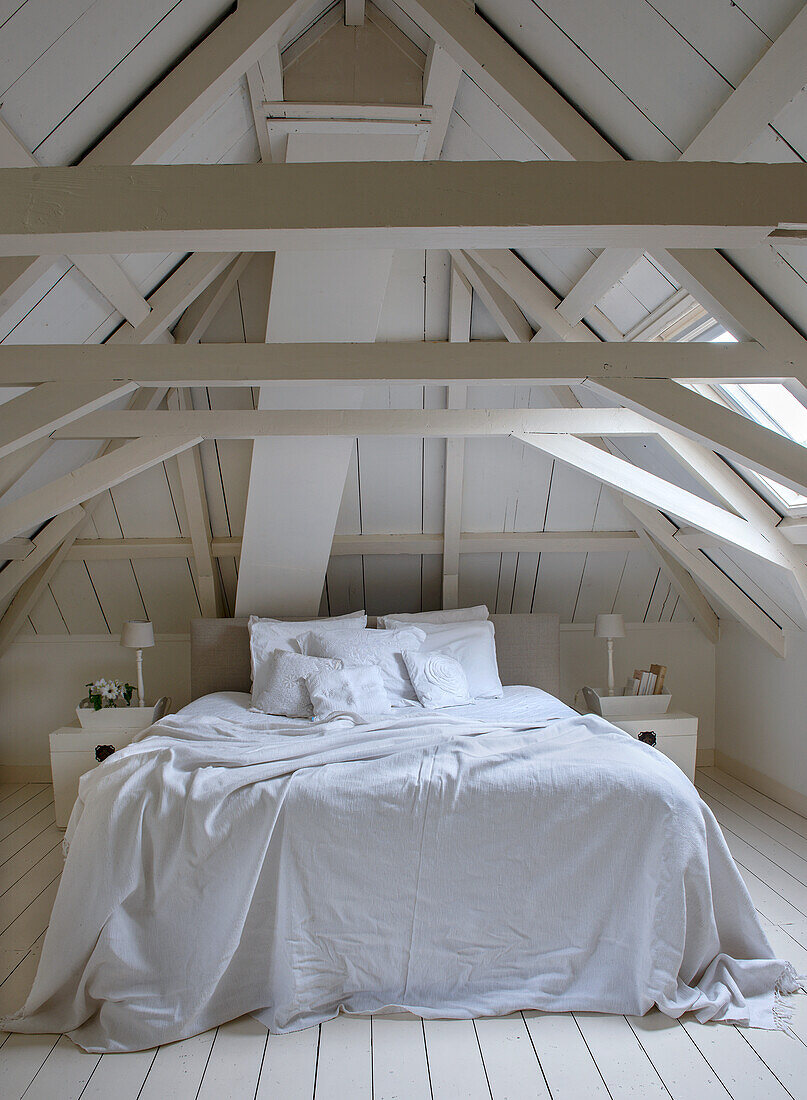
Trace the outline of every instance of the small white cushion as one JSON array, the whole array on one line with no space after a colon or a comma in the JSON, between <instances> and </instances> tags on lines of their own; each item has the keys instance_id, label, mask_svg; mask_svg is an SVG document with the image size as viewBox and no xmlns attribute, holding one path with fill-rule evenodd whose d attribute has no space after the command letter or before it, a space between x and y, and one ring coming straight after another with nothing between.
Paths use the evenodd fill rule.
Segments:
<instances>
[{"instance_id":1,"label":"small white cushion","mask_svg":"<svg viewBox=\"0 0 807 1100\"><path fill-rule=\"evenodd\" d=\"M381 672L377 667L367 665L345 668L341 670L318 670L306 676L305 681L313 709L314 720L325 720L347 714L354 718L363 720L389 712L392 705L385 689Z\"/></svg>"},{"instance_id":2,"label":"small white cushion","mask_svg":"<svg viewBox=\"0 0 807 1100\"><path fill-rule=\"evenodd\" d=\"M321 631L335 628L348 629L365 629L367 622L366 614L362 611L348 615L321 620L289 621L253 616L249 616L248 627L250 642L251 675L254 682L256 675L256 670L267 655L276 650L299 652L299 647L296 643L297 636L314 629Z\"/></svg>"},{"instance_id":3,"label":"small white cushion","mask_svg":"<svg viewBox=\"0 0 807 1100\"><path fill-rule=\"evenodd\" d=\"M466 705L472 702L466 675L459 661L454 657L440 650L429 653L418 651L404 651L403 657L417 696L423 706L432 709L454 706Z\"/></svg>"},{"instance_id":4,"label":"small white cushion","mask_svg":"<svg viewBox=\"0 0 807 1100\"><path fill-rule=\"evenodd\" d=\"M442 624L467 621L483 621L489 619L489 612L486 605L478 605L473 607L429 612L392 614L377 617L378 628L390 629L400 625L409 624L420 625L424 623Z\"/></svg>"},{"instance_id":5,"label":"small white cushion","mask_svg":"<svg viewBox=\"0 0 807 1100\"><path fill-rule=\"evenodd\" d=\"M305 681L306 675L318 671L335 671L342 668L341 660L319 658L282 650L274 650L259 666L252 693L252 709L269 714L291 717L312 717L313 710Z\"/></svg>"},{"instance_id":6,"label":"small white cushion","mask_svg":"<svg viewBox=\"0 0 807 1100\"><path fill-rule=\"evenodd\" d=\"M397 630L331 630L326 632L312 631L304 635L298 640L303 652L319 657L340 658L345 666L360 666L373 665L379 668L385 688L393 706L416 703L417 699L404 663L402 654L405 649L419 649L425 637L424 631L416 627Z\"/></svg>"},{"instance_id":7,"label":"small white cushion","mask_svg":"<svg viewBox=\"0 0 807 1100\"><path fill-rule=\"evenodd\" d=\"M474 699L487 698L499 698L504 694L497 667L494 625L489 621L469 621L453 624L420 624L419 629L427 635L419 652L430 653L438 650L456 658L465 670L470 694Z\"/></svg>"}]
</instances>

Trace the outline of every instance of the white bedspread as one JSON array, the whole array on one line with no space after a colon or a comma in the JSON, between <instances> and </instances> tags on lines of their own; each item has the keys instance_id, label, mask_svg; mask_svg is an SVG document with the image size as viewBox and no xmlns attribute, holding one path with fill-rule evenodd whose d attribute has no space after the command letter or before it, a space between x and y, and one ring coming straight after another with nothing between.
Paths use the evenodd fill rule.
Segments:
<instances>
[{"instance_id":1,"label":"white bedspread","mask_svg":"<svg viewBox=\"0 0 807 1100\"><path fill-rule=\"evenodd\" d=\"M775 959L713 817L683 774L664 757L594 716L581 717L536 689L510 688L503 699L440 712L406 710L374 725L322 725L249 713L247 695L209 696L164 721L81 780L80 798L68 828L69 852L34 986L22 1012L1 1026L18 1032L66 1032L85 1050L126 1052L186 1037L245 1013L255 1011L274 1032L298 1029L346 1011L364 1014L395 1005L428 1017L502 1014L525 1008L643 1013L655 1004L674 1017L693 1009L700 1018L775 1026L775 990L793 991L793 969Z\"/></svg>"}]
</instances>

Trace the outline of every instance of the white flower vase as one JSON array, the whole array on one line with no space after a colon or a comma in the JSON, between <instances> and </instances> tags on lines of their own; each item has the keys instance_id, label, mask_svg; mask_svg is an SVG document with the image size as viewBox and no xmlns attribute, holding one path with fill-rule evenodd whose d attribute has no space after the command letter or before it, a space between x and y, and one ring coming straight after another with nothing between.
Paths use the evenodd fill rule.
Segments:
<instances>
[{"instance_id":1,"label":"white flower vase","mask_svg":"<svg viewBox=\"0 0 807 1100\"><path fill-rule=\"evenodd\" d=\"M152 724L153 706L140 707L136 706L102 708L98 710L79 706L75 709L81 728L103 730L142 729Z\"/></svg>"}]
</instances>

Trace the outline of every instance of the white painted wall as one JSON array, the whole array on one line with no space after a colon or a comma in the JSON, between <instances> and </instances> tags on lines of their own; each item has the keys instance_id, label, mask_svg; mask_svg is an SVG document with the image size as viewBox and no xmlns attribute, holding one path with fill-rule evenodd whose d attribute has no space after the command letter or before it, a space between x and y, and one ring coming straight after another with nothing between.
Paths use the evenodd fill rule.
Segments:
<instances>
[{"instance_id":1,"label":"white painted wall","mask_svg":"<svg viewBox=\"0 0 807 1100\"><path fill-rule=\"evenodd\" d=\"M88 681L103 675L131 680L134 674L134 653L120 648L117 637L21 637L0 660L0 765L49 766L48 735L54 728L76 722L74 711ZM626 638L616 645L615 663L617 676L623 680L634 667L652 662L668 664L674 707L697 714L701 720L699 749L709 752L714 746L714 649L693 624L628 625ZM151 701L165 694L173 696L175 710L189 699L189 642L186 636L159 636L155 648L144 652L144 675L147 698ZM603 684L606 673L606 644L593 638L593 626L562 626L561 641L562 698L571 703L582 684Z\"/></svg>"},{"instance_id":2,"label":"white painted wall","mask_svg":"<svg viewBox=\"0 0 807 1100\"><path fill-rule=\"evenodd\" d=\"M783 801L787 794L778 790L780 786L799 795L797 810L807 806L807 633L791 628L786 631L786 659L778 659L737 623L721 623L721 639L717 647L716 678L716 701L717 711L716 750L727 760L718 762L766 793Z\"/></svg>"},{"instance_id":3,"label":"white painted wall","mask_svg":"<svg viewBox=\"0 0 807 1100\"><path fill-rule=\"evenodd\" d=\"M121 648L118 636L87 637L74 635L25 637L17 640L0 660L0 765L23 766L50 765L48 734L59 726L77 724L75 708L86 691L85 684L101 676L135 682L135 651ZM175 709L189 701L189 642L187 636L157 636L155 647L143 652L145 692L148 703L170 694Z\"/></svg>"}]
</instances>

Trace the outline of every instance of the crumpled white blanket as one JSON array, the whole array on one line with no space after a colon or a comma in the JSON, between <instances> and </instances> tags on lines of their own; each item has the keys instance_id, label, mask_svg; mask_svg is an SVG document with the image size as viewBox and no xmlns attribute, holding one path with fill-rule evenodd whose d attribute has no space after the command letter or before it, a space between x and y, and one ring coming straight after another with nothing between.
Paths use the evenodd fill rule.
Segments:
<instances>
[{"instance_id":1,"label":"crumpled white blanket","mask_svg":"<svg viewBox=\"0 0 807 1100\"><path fill-rule=\"evenodd\" d=\"M777 994L797 988L792 966L775 958L714 818L683 774L663 756L594 716L579 717L544 693L511 688L499 713L491 704L440 712L411 710L359 727L246 717L236 697L203 702L161 722L84 778L68 832L69 852L34 985L23 1010L0 1026L20 1032L65 1032L86 1051L132 1051L187 1037L245 1013L257 1013L274 1033L294 1030L331 1018L339 1011L367 1013L397 1006L427 1017L470 1017L530 1009L644 1013L654 1005L675 1018L692 1009L699 1019L775 1027Z\"/></svg>"}]
</instances>

